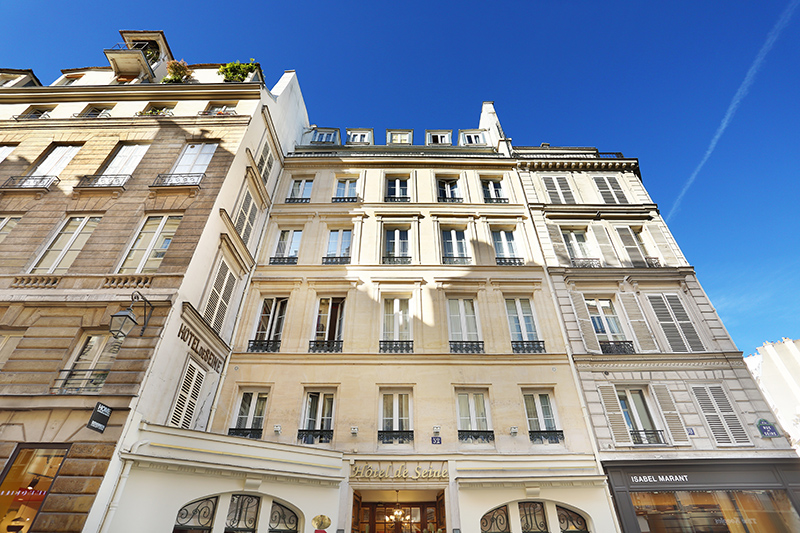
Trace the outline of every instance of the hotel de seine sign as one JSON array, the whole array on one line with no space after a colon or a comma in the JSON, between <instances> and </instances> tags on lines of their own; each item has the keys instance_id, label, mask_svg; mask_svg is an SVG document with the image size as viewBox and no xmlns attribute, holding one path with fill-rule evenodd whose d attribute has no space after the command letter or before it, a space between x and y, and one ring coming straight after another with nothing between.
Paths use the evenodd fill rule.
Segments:
<instances>
[{"instance_id":1,"label":"hotel de seine sign","mask_svg":"<svg viewBox=\"0 0 800 533\"><path fill-rule=\"evenodd\" d=\"M356 461L351 467L350 478L353 480L374 481L391 480L405 481L409 480L418 481L446 481L448 478L447 461L431 462L374 462Z\"/></svg>"}]
</instances>

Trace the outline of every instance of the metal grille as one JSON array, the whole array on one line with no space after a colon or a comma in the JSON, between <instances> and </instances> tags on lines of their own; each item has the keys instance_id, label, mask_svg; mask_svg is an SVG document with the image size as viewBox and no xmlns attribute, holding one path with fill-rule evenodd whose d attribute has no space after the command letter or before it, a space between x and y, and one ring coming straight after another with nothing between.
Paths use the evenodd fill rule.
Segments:
<instances>
[{"instance_id":1,"label":"metal grille","mask_svg":"<svg viewBox=\"0 0 800 533\"><path fill-rule=\"evenodd\" d=\"M443 264L450 265L467 265L471 264L471 257L459 256L443 256Z\"/></svg>"},{"instance_id":2,"label":"metal grille","mask_svg":"<svg viewBox=\"0 0 800 533\"><path fill-rule=\"evenodd\" d=\"M247 352L279 352L280 348L281 340L249 340Z\"/></svg>"},{"instance_id":3,"label":"metal grille","mask_svg":"<svg viewBox=\"0 0 800 533\"><path fill-rule=\"evenodd\" d=\"M28 188L35 189L48 189L54 182L57 183L60 181L57 176L12 176L0 188L5 189L24 189Z\"/></svg>"},{"instance_id":4,"label":"metal grille","mask_svg":"<svg viewBox=\"0 0 800 533\"><path fill-rule=\"evenodd\" d=\"M263 428L231 428L227 431L229 436L233 436L244 437L257 440L261 439L263 431Z\"/></svg>"},{"instance_id":5,"label":"metal grille","mask_svg":"<svg viewBox=\"0 0 800 533\"><path fill-rule=\"evenodd\" d=\"M388 340L380 340L380 353L413 353L413 341L407 340L402 341Z\"/></svg>"},{"instance_id":6,"label":"metal grille","mask_svg":"<svg viewBox=\"0 0 800 533\"><path fill-rule=\"evenodd\" d=\"M359 200L360 199L356 196L347 196L343 197L333 197L332 200L333 203L345 203L358 202Z\"/></svg>"},{"instance_id":7,"label":"metal grille","mask_svg":"<svg viewBox=\"0 0 800 533\"><path fill-rule=\"evenodd\" d=\"M201 182L205 177L205 173L180 173L178 174L159 174L152 185L154 187L183 186L199 186Z\"/></svg>"},{"instance_id":8,"label":"metal grille","mask_svg":"<svg viewBox=\"0 0 800 533\"><path fill-rule=\"evenodd\" d=\"M181 508L176 516L175 525L195 530L199 532L206 531L211 531L213 524L217 502L217 496L192 502Z\"/></svg>"},{"instance_id":9,"label":"metal grille","mask_svg":"<svg viewBox=\"0 0 800 533\"><path fill-rule=\"evenodd\" d=\"M449 341L451 353L484 353L484 345L483 341Z\"/></svg>"},{"instance_id":10,"label":"metal grille","mask_svg":"<svg viewBox=\"0 0 800 533\"><path fill-rule=\"evenodd\" d=\"M298 521L296 513L286 507L275 502L273 502L270 514L269 533L296 533L298 530Z\"/></svg>"},{"instance_id":11,"label":"metal grille","mask_svg":"<svg viewBox=\"0 0 800 533\"><path fill-rule=\"evenodd\" d=\"M291 257L279 257L275 256L270 258L269 265L292 265L297 264L299 258L295 256Z\"/></svg>"},{"instance_id":12,"label":"metal grille","mask_svg":"<svg viewBox=\"0 0 800 533\"><path fill-rule=\"evenodd\" d=\"M399 265L411 264L411 256L384 256L382 260L383 264L395 264L393 265L401 264Z\"/></svg>"},{"instance_id":13,"label":"metal grille","mask_svg":"<svg viewBox=\"0 0 800 533\"><path fill-rule=\"evenodd\" d=\"M600 259L596 258L573 258L571 261L573 267L578 268L600 268L601 264Z\"/></svg>"},{"instance_id":14,"label":"metal grille","mask_svg":"<svg viewBox=\"0 0 800 533\"><path fill-rule=\"evenodd\" d=\"M386 196L384 199L385 202L410 202L410 197L408 196Z\"/></svg>"},{"instance_id":15,"label":"metal grille","mask_svg":"<svg viewBox=\"0 0 800 533\"><path fill-rule=\"evenodd\" d=\"M458 437L460 442L479 443L485 443L494 442L495 438L493 430L458 430Z\"/></svg>"},{"instance_id":16,"label":"metal grille","mask_svg":"<svg viewBox=\"0 0 800 533\"><path fill-rule=\"evenodd\" d=\"M331 353L342 352L343 346L343 341L339 340L313 340L309 342L309 352L314 353Z\"/></svg>"},{"instance_id":17,"label":"metal grille","mask_svg":"<svg viewBox=\"0 0 800 533\"><path fill-rule=\"evenodd\" d=\"M399 430L395 431L383 430L378 430L378 441L384 444L391 444L396 443L401 444L414 441L414 430Z\"/></svg>"},{"instance_id":18,"label":"metal grille","mask_svg":"<svg viewBox=\"0 0 800 533\"><path fill-rule=\"evenodd\" d=\"M540 502L521 502L518 504L520 515L521 526L523 533L532 533L549 532L546 519L544 505Z\"/></svg>"},{"instance_id":19,"label":"metal grille","mask_svg":"<svg viewBox=\"0 0 800 533\"><path fill-rule=\"evenodd\" d=\"M463 198L457 197L447 197L439 196L438 198L438 202L443 203L461 203L463 202Z\"/></svg>"},{"instance_id":20,"label":"metal grille","mask_svg":"<svg viewBox=\"0 0 800 533\"><path fill-rule=\"evenodd\" d=\"M323 430L301 429L298 432L298 440L303 443L307 444L322 443L331 443L333 435L333 430Z\"/></svg>"},{"instance_id":21,"label":"metal grille","mask_svg":"<svg viewBox=\"0 0 800 533\"><path fill-rule=\"evenodd\" d=\"M122 175L86 175L81 178L76 188L88 188L123 187L131 177L130 173Z\"/></svg>"},{"instance_id":22,"label":"metal grille","mask_svg":"<svg viewBox=\"0 0 800 533\"><path fill-rule=\"evenodd\" d=\"M635 351L633 341L600 341L600 347L603 354L615 354L619 355L630 354L635 354Z\"/></svg>"},{"instance_id":23,"label":"metal grille","mask_svg":"<svg viewBox=\"0 0 800 533\"><path fill-rule=\"evenodd\" d=\"M563 533L589 533L585 519L577 513L568 509L556 505L557 514L559 522L560 531Z\"/></svg>"},{"instance_id":24,"label":"metal grille","mask_svg":"<svg viewBox=\"0 0 800 533\"><path fill-rule=\"evenodd\" d=\"M535 430L529 430L529 438L532 443L537 444L549 443L556 444L564 440L564 435L562 430L545 430L541 431Z\"/></svg>"},{"instance_id":25,"label":"metal grille","mask_svg":"<svg viewBox=\"0 0 800 533\"><path fill-rule=\"evenodd\" d=\"M350 263L350 256L327 256L322 258L322 265L341 265Z\"/></svg>"},{"instance_id":26,"label":"metal grille","mask_svg":"<svg viewBox=\"0 0 800 533\"><path fill-rule=\"evenodd\" d=\"M496 264L499 266L524 266L524 261L522 258L510 257L496 257Z\"/></svg>"},{"instance_id":27,"label":"metal grille","mask_svg":"<svg viewBox=\"0 0 800 533\"><path fill-rule=\"evenodd\" d=\"M512 341L512 349L513 353L545 353L545 342L541 340L536 340L534 341Z\"/></svg>"},{"instance_id":28,"label":"metal grille","mask_svg":"<svg viewBox=\"0 0 800 533\"><path fill-rule=\"evenodd\" d=\"M486 513L481 519L481 533L510 533L510 526L508 518L508 510L507 506L502 506Z\"/></svg>"},{"instance_id":29,"label":"metal grille","mask_svg":"<svg viewBox=\"0 0 800 533\"><path fill-rule=\"evenodd\" d=\"M634 444L646 444L655 445L666 444L664 437L664 430L630 430L631 438Z\"/></svg>"}]
</instances>

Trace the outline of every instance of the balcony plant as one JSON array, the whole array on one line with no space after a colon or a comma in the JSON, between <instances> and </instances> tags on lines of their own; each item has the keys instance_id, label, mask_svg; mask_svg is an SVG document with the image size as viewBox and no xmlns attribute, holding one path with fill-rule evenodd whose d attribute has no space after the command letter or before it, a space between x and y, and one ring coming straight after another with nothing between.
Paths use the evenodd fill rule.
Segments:
<instances>
[{"instance_id":1,"label":"balcony plant","mask_svg":"<svg viewBox=\"0 0 800 533\"><path fill-rule=\"evenodd\" d=\"M173 60L167 63L167 69L168 75L161 80L161 83L183 83L190 77L193 72L184 60L177 61Z\"/></svg>"},{"instance_id":2,"label":"balcony plant","mask_svg":"<svg viewBox=\"0 0 800 533\"><path fill-rule=\"evenodd\" d=\"M228 63L219 67L218 74L223 75L225 82L242 82L246 79L247 75L257 70L258 66L252 57L249 63L240 63L239 61Z\"/></svg>"}]
</instances>

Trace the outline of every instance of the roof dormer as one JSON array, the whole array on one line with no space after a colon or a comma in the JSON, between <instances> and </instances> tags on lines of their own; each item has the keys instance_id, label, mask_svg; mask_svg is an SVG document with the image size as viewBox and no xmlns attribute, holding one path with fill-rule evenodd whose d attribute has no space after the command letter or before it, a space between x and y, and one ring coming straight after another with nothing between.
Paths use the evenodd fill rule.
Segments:
<instances>
[{"instance_id":1,"label":"roof dormer","mask_svg":"<svg viewBox=\"0 0 800 533\"><path fill-rule=\"evenodd\" d=\"M123 41L104 51L116 76L135 76L148 81L155 81L156 77L155 70L174 58L162 31L138 31L124 30L120 31Z\"/></svg>"}]
</instances>

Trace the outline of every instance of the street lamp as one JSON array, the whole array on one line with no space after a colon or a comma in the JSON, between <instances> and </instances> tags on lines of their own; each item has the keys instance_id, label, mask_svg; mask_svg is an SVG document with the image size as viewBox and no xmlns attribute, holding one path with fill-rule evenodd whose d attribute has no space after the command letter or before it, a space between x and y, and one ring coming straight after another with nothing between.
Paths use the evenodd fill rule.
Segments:
<instances>
[{"instance_id":1,"label":"street lamp","mask_svg":"<svg viewBox=\"0 0 800 533\"><path fill-rule=\"evenodd\" d=\"M153 309L153 305L138 291L134 291L131 295L131 303L127 309L113 314L110 319L109 330L114 338L123 339L128 336L133 329L138 323L133 308L134 304L138 301L142 301L142 311L145 317L140 335L142 337L152 315Z\"/></svg>"}]
</instances>

